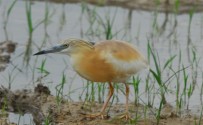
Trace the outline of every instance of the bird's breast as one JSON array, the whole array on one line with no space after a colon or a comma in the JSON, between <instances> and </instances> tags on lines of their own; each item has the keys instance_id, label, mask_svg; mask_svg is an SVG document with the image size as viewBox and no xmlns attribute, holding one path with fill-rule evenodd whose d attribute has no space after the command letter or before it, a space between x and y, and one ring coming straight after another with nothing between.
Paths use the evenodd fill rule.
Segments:
<instances>
[{"instance_id":1,"label":"bird's breast","mask_svg":"<svg viewBox=\"0 0 203 125\"><path fill-rule=\"evenodd\" d=\"M116 74L115 70L113 68L112 64L110 64L103 59L99 58L99 56L89 55L88 56L76 57L72 57L71 60L71 64L72 64L74 69L79 75L88 80L95 82L110 82L115 78Z\"/></svg>"}]
</instances>

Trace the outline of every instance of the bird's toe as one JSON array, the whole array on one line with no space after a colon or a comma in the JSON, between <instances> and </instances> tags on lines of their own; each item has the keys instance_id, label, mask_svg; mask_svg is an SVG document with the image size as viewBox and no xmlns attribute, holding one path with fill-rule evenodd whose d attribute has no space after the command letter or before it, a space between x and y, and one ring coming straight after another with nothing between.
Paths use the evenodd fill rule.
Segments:
<instances>
[{"instance_id":1,"label":"bird's toe","mask_svg":"<svg viewBox=\"0 0 203 125\"><path fill-rule=\"evenodd\" d=\"M104 113L97 113L95 114L86 114L86 116L84 117L93 119L97 118L106 119L110 117L107 115L102 114Z\"/></svg>"},{"instance_id":2,"label":"bird's toe","mask_svg":"<svg viewBox=\"0 0 203 125\"><path fill-rule=\"evenodd\" d=\"M130 120L131 118L128 112L123 115L119 117L121 119Z\"/></svg>"}]
</instances>

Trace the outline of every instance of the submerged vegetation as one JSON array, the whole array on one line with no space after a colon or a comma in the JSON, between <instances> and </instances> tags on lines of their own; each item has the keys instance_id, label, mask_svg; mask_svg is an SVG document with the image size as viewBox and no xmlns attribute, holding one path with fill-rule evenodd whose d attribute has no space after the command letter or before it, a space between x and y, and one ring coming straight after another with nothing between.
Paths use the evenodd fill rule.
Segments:
<instances>
[{"instance_id":1,"label":"submerged vegetation","mask_svg":"<svg viewBox=\"0 0 203 125\"><path fill-rule=\"evenodd\" d=\"M203 30L203 13L195 13L196 6L191 6L189 12L184 15L179 15L181 5L180 0L175 0L172 13L167 12L159 14L158 9L152 12L138 11L116 7L100 7L87 4L83 2L79 4L54 4L49 2L17 1L12 1L0 0L0 12L3 16L1 20L1 30L5 34L0 36L1 41L10 40L18 42L17 51L13 54L6 70L1 72L0 84L11 90L30 88L40 83L47 87L51 90L51 94L55 96L56 109L60 112L65 104L72 106L76 102L84 102L81 106L81 110L90 111L95 111L95 105L99 105L104 102L108 89L106 84L102 83L95 84L80 78L70 67L68 58L66 56L52 55L41 57L32 57L33 51L37 51L44 47L52 46L62 39L74 37L86 39L94 42L106 39L119 39L124 40L136 45L144 54L147 58L151 69L141 72L128 81L131 87L130 102L136 107L141 107L141 111L135 108L129 109L132 116L131 120L122 122L126 124L139 124L140 121L144 121L148 124L147 120L154 119L154 124L161 124L160 120L164 119L163 112L166 106L173 107L173 111L169 112L169 117L177 117L181 118L189 113L197 115L198 117L194 124L202 125L202 114L203 108L202 104L203 84L202 50ZM108 115L112 115L108 110L114 110L119 103L124 103L124 96L125 92L123 84L114 84L115 92L107 111ZM4 97L0 95L0 116L4 116L9 104L7 96ZM44 124L48 125L52 123L51 110L44 118ZM22 124L23 117L19 110L19 119L15 124ZM0 62L4 61L3 50L0 54ZM156 3L157 9L161 1L157 0ZM0 48L4 48L4 44L0 44Z\"/></svg>"}]
</instances>

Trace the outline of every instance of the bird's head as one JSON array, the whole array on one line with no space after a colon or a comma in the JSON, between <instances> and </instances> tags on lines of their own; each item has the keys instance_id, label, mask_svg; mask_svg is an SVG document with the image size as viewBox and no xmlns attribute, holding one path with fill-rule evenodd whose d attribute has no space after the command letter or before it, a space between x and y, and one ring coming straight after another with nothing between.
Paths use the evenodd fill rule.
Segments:
<instances>
[{"instance_id":1,"label":"bird's head","mask_svg":"<svg viewBox=\"0 0 203 125\"><path fill-rule=\"evenodd\" d=\"M93 45L95 44L92 42L87 41L79 39L67 39L65 40L60 41L60 44L58 45L45 50L40 51L34 54L35 55L40 55L44 54L53 53L65 54L69 55L77 53L80 53L84 51L88 51L94 49Z\"/></svg>"}]
</instances>

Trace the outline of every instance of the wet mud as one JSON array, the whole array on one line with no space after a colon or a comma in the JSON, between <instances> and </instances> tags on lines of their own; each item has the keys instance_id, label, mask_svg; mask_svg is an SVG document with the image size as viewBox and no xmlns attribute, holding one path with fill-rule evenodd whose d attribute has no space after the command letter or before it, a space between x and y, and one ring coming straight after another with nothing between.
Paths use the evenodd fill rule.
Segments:
<instances>
[{"instance_id":1,"label":"wet mud","mask_svg":"<svg viewBox=\"0 0 203 125\"><path fill-rule=\"evenodd\" d=\"M13 42L9 40L1 42L0 43L0 72L4 71L6 69L7 65L10 61L11 54L14 52L16 47L16 43Z\"/></svg>"},{"instance_id":2,"label":"wet mud","mask_svg":"<svg viewBox=\"0 0 203 125\"><path fill-rule=\"evenodd\" d=\"M33 91L24 89L25 90L19 90L14 92L1 86L0 93L0 106L1 110L0 125L17 125L14 123L9 123L8 116L9 112L25 114L27 113L31 113L33 117L34 122L36 125L40 125L49 120L49 124L58 125L117 125L130 124L149 125L153 125L157 124L156 114L158 109L148 107L146 111L146 107L140 104L136 105L133 103L129 104L129 109L132 120L127 120L118 118L125 112L125 104L115 104L109 105L107 109L108 113L108 118L104 119L98 118L94 119L86 118L86 114L98 113L103 104L96 103L84 102L73 102L63 99L57 102L57 97L50 95L50 90L45 86L38 84ZM199 118L196 117L189 114L185 114L180 116L176 113L174 108L171 105L167 104L162 107L160 118L159 125L188 125L193 124L199 122Z\"/></svg>"}]
</instances>

